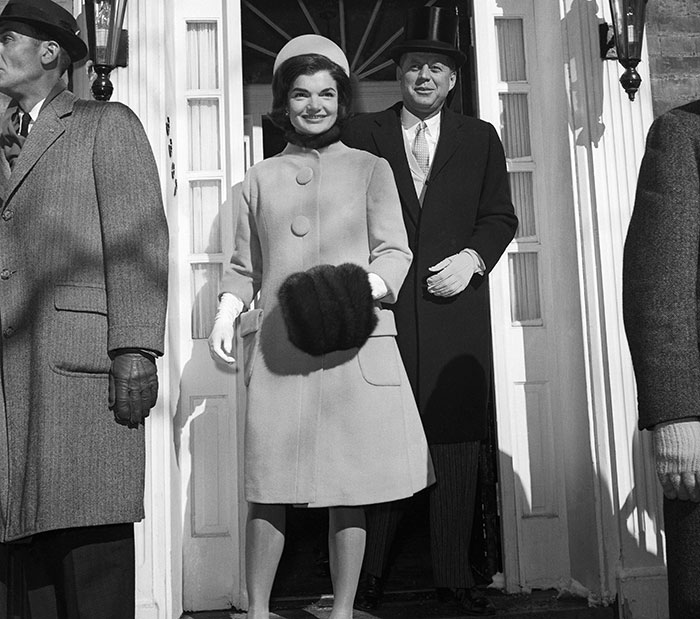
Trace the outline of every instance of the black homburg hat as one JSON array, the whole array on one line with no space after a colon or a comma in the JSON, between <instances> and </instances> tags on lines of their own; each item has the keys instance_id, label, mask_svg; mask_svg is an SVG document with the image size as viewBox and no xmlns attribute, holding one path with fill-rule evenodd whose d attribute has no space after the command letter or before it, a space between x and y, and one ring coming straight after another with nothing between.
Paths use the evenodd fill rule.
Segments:
<instances>
[{"instance_id":1,"label":"black homburg hat","mask_svg":"<svg viewBox=\"0 0 700 619\"><path fill-rule=\"evenodd\" d=\"M79 29L76 21L72 14L56 3L50 0L10 0L0 14L0 30L15 29L23 34L19 27L23 25L29 26L35 32L57 42L68 54L73 62L77 62L85 57L88 52L86 44L79 36Z\"/></svg>"}]
</instances>

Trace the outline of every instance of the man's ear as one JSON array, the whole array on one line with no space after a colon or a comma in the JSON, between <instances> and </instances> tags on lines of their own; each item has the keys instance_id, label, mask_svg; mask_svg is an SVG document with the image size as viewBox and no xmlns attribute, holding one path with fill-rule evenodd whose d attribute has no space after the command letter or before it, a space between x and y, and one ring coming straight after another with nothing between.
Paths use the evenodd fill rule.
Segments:
<instances>
[{"instance_id":1,"label":"man's ear","mask_svg":"<svg viewBox=\"0 0 700 619\"><path fill-rule=\"evenodd\" d=\"M47 68L49 68L58 62L60 54L60 45L56 41L48 40L42 42L43 51L42 49L41 60L42 64Z\"/></svg>"},{"instance_id":2,"label":"man's ear","mask_svg":"<svg viewBox=\"0 0 700 619\"><path fill-rule=\"evenodd\" d=\"M457 79L457 72L454 70L452 70L450 76L450 80L449 91L451 91L454 87L456 83Z\"/></svg>"}]
</instances>

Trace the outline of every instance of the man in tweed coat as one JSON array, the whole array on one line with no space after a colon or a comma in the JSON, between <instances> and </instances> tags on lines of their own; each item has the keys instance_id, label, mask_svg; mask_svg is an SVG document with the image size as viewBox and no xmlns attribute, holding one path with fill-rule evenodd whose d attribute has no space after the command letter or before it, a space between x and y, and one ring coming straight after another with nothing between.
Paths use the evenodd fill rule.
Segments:
<instances>
[{"instance_id":1,"label":"man in tweed coat","mask_svg":"<svg viewBox=\"0 0 700 619\"><path fill-rule=\"evenodd\" d=\"M144 459L144 420L157 397L155 357L162 355L167 283L167 231L155 162L141 124L129 109L119 104L82 101L66 90L61 78L68 66L88 53L71 14L50 0L10 0L0 16L0 92L12 98L2 122L0 173L0 616L40 619L91 617L122 619L135 616L133 523L143 518Z\"/></svg>"},{"instance_id":2,"label":"man in tweed coat","mask_svg":"<svg viewBox=\"0 0 700 619\"><path fill-rule=\"evenodd\" d=\"M636 377L640 429L652 430L657 473L663 488L670 619L700 618L700 272L699 268L700 224L700 101L696 101L658 117L649 131L645 153L640 170L634 209L625 244L623 271L623 302L625 326Z\"/></svg>"}]
</instances>

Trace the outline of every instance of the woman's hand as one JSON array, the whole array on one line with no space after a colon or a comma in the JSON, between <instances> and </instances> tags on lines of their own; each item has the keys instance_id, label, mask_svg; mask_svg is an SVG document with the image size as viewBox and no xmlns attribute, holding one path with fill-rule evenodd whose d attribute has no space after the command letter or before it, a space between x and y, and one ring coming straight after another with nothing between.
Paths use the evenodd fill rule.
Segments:
<instances>
[{"instance_id":1,"label":"woman's hand","mask_svg":"<svg viewBox=\"0 0 700 619\"><path fill-rule=\"evenodd\" d=\"M243 302L237 297L230 293L224 293L221 297L212 330L208 339L208 343L211 357L218 362L222 361L230 365L236 361L232 354L233 350L234 324L236 319L243 309Z\"/></svg>"}]
</instances>

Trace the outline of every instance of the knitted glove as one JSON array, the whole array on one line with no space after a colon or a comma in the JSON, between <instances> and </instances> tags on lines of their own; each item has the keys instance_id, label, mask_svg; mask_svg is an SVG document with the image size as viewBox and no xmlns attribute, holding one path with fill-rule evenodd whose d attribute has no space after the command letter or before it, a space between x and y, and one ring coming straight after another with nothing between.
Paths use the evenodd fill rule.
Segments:
<instances>
[{"instance_id":1,"label":"knitted glove","mask_svg":"<svg viewBox=\"0 0 700 619\"><path fill-rule=\"evenodd\" d=\"M660 424L655 427L653 433L653 443L656 462L656 470L665 495L669 499L689 500L700 503L700 420L693 419Z\"/></svg>"},{"instance_id":2,"label":"knitted glove","mask_svg":"<svg viewBox=\"0 0 700 619\"><path fill-rule=\"evenodd\" d=\"M428 269L435 274L426 279L428 292L439 297L449 297L457 295L467 287L474 274L480 271L478 253L469 250L466 250L448 257Z\"/></svg>"},{"instance_id":3,"label":"knitted glove","mask_svg":"<svg viewBox=\"0 0 700 619\"><path fill-rule=\"evenodd\" d=\"M113 411L116 423L132 428L137 428L148 416L157 399L158 387L157 371L154 357L146 352L132 349L123 349L119 351L115 351L109 374L109 408Z\"/></svg>"},{"instance_id":4,"label":"knitted glove","mask_svg":"<svg viewBox=\"0 0 700 619\"><path fill-rule=\"evenodd\" d=\"M222 293L212 329L208 339L208 343L211 357L216 361L223 361L228 364L235 364L235 359L231 354L233 350L234 326L235 321L242 311L244 307L243 302L236 296L230 293Z\"/></svg>"}]
</instances>

